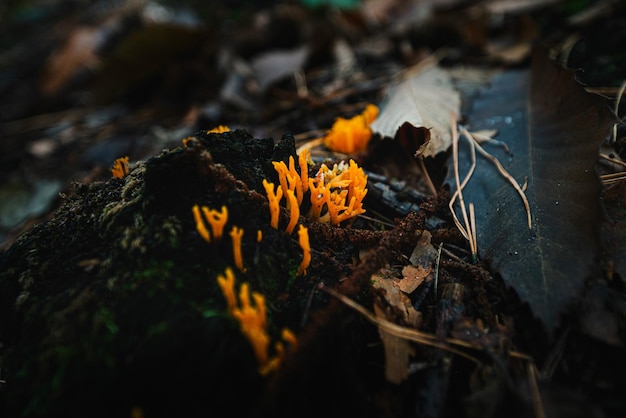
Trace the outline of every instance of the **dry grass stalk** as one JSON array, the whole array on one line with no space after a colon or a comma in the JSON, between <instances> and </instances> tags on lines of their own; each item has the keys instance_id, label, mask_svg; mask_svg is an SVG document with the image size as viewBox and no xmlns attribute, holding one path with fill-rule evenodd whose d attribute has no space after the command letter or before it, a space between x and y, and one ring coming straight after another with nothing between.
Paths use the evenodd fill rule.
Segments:
<instances>
[{"instance_id":1,"label":"dry grass stalk","mask_svg":"<svg viewBox=\"0 0 626 418\"><path fill-rule=\"evenodd\" d=\"M532 229L532 219L530 207L524 191L517 181L510 175L502 165L498 159L483 149L481 145L476 141L474 139L471 133L464 128L463 127L462 132L472 143L473 141L476 148L483 156L491 161L496 167L501 175L513 186L520 196L523 202L527 216L527 224L529 229Z\"/></svg>"},{"instance_id":2,"label":"dry grass stalk","mask_svg":"<svg viewBox=\"0 0 626 418\"><path fill-rule=\"evenodd\" d=\"M626 80L624 81L623 81L618 92L615 103L614 111L615 115L617 115L619 120L619 108L621 100L621 99L626 88ZM613 132L612 143L615 143L617 139L617 131L618 123L613 124Z\"/></svg>"},{"instance_id":3,"label":"dry grass stalk","mask_svg":"<svg viewBox=\"0 0 626 418\"><path fill-rule=\"evenodd\" d=\"M337 298L343 303L361 314L372 323L388 334L407 340L441 349L460 356L477 364L481 364L478 358L460 350L461 348L471 350L481 350L481 347L472 344L466 341L452 338L443 338L414 329L401 326L385 319L378 317L351 299L331 288L329 288L321 284L318 288ZM536 418L546 418L545 412L537 383L537 375L535 362L531 356L512 350L507 352L507 356L523 361L526 365L526 367L532 403Z\"/></svg>"},{"instance_id":4,"label":"dry grass stalk","mask_svg":"<svg viewBox=\"0 0 626 418\"><path fill-rule=\"evenodd\" d=\"M472 235L472 228L470 224L463 196L462 191L471 177L476 166L476 157L474 143L473 139L469 141L471 153L471 166L462 183L460 182L458 154L458 132L456 128L456 124L453 119L452 130L452 138L453 158L454 170L456 185L456 190L449 202L449 207L455 224L464 237L468 240L473 261L477 262L477 249L474 245L477 241ZM454 209L454 205L458 197L465 226L462 225L458 218Z\"/></svg>"},{"instance_id":5,"label":"dry grass stalk","mask_svg":"<svg viewBox=\"0 0 626 418\"><path fill-rule=\"evenodd\" d=\"M437 190L435 186L434 185L425 165L424 160L422 155L419 155L417 158L420 169L422 172L427 186L432 196L437 196Z\"/></svg>"},{"instance_id":6,"label":"dry grass stalk","mask_svg":"<svg viewBox=\"0 0 626 418\"><path fill-rule=\"evenodd\" d=\"M609 185L617 183L621 181L626 180L626 172L616 172L618 173L613 173L600 176L600 179L603 185Z\"/></svg>"},{"instance_id":7,"label":"dry grass stalk","mask_svg":"<svg viewBox=\"0 0 626 418\"><path fill-rule=\"evenodd\" d=\"M470 147L471 157L471 164L467 174L461 183L459 174L458 147L459 136L455 124L452 124L452 143L454 170L456 185L456 189L449 202L449 207L455 224L464 237L468 240L473 261L477 263L477 232L474 211L474 205L470 201L469 208L470 213L468 217L462 192L470 179L476 167L476 150L495 165L500 174L512 185L520 196L524 205L527 217L527 224L529 229L532 229L532 216L529 203L525 193L526 186L522 188L516 180L507 172L498 159L486 151L480 144L487 141L484 137L477 138L464 127L461 128L461 132L468 141ZM454 204L458 198L461 211L463 217L464 225L459 220L454 209Z\"/></svg>"}]
</instances>

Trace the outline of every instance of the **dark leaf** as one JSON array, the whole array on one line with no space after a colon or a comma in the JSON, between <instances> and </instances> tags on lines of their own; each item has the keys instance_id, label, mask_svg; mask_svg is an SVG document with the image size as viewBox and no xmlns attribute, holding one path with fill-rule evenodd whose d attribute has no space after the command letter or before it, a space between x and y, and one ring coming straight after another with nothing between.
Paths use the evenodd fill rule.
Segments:
<instances>
[{"instance_id":1,"label":"dark leaf","mask_svg":"<svg viewBox=\"0 0 626 418\"><path fill-rule=\"evenodd\" d=\"M473 202L476 207L477 239L479 256L490 264L494 272L500 273L507 284L515 289L522 300L527 302L549 331L554 330L564 309L577 298L586 277L592 274L599 248L600 206L600 184L594 166L601 141L608 135L614 119L607 104L599 97L587 93L571 72L550 62L545 51L534 50L532 71L509 71L495 77L489 89L477 99L468 118L471 130L498 129L498 139L506 143L511 151L508 155L502 146L484 145L485 149L497 158L520 185L528 182L526 193L532 213L532 229L528 228L526 213L520 196L489 161L479 156L474 174L463 193L466 204ZM459 154L461 179L471 163L466 141L461 140Z\"/></svg>"}]
</instances>

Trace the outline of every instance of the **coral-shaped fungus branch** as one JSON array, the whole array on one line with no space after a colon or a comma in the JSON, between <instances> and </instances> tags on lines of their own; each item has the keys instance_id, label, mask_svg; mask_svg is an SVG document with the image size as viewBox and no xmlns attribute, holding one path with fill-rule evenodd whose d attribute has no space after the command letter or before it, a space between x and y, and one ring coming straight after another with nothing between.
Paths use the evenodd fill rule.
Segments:
<instances>
[{"instance_id":1,"label":"coral-shaped fungus branch","mask_svg":"<svg viewBox=\"0 0 626 418\"><path fill-rule=\"evenodd\" d=\"M331 150L348 154L365 150L372 136L372 132L369 126L375 120L379 113L378 107L372 104L368 104L362 113L349 119L338 117L335 121L331 129L324 138L324 145Z\"/></svg>"},{"instance_id":2,"label":"coral-shaped fungus branch","mask_svg":"<svg viewBox=\"0 0 626 418\"><path fill-rule=\"evenodd\" d=\"M259 371L263 376L275 370L282 364L285 354L285 350L282 342L276 342L274 346L276 355L270 358L269 352L270 338L267 331L267 315L264 296L256 292L250 293L249 284L244 282L239 288L239 304L235 295L235 279L232 269L227 268L224 275L218 275L217 282L227 302L229 313L239 322L241 330L252 346L256 358L259 365ZM297 342L295 335L285 327L281 334L282 339L294 349ZM255 303L251 303L251 296Z\"/></svg>"},{"instance_id":3,"label":"coral-shaped fungus branch","mask_svg":"<svg viewBox=\"0 0 626 418\"><path fill-rule=\"evenodd\" d=\"M301 224L298 231L299 240L299 244L303 251L303 258L299 267L298 271L298 275L302 275L306 274L306 270L310 263L311 259L311 252L309 240L308 229Z\"/></svg>"},{"instance_id":4,"label":"coral-shaped fungus branch","mask_svg":"<svg viewBox=\"0 0 626 418\"><path fill-rule=\"evenodd\" d=\"M207 131L206 133L208 134L215 133L219 133L230 132L230 128L228 126L222 125L220 125L216 127Z\"/></svg>"},{"instance_id":5,"label":"coral-shaped fungus branch","mask_svg":"<svg viewBox=\"0 0 626 418\"><path fill-rule=\"evenodd\" d=\"M129 170L128 165L129 156L121 157L115 160L111 169L112 176L117 179L121 179L128 174Z\"/></svg>"},{"instance_id":6,"label":"coral-shaped fungus branch","mask_svg":"<svg viewBox=\"0 0 626 418\"><path fill-rule=\"evenodd\" d=\"M242 249L242 238L244 233L243 229L236 226L231 227L230 235L232 240L233 256L235 264L240 271L246 271L243 264Z\"/></svg>"},{"instance_id":7,"label":"coral-shaped fungus branch","mask_svg":"<svg viewBox=\"0 0 626 418\"><path fill-rule=\"evenodd\" d=\"M222 206L221 210L219 211L215 209L210 209L206 206L193 205L192 210L197 230L199 234L206 242L211 243L211 236L204 221L206 220L210 226L214 241L218 241L222 236L224 227L228 220L228 211L226 206Z\"/></svg>"},{"instance_id":8,"label":"coral-shaped fungus branch","mask_svg":"<svg viewBox=\"0 0 626 418\"><path fill-rule=\"evenodd\" d=\"M278 224L279 218L280 208L279 204L283 194L282 188L278 187L274 193L274 184L269 182L264 178L262 182L266 192L269 201L270 213L270 224L274 229L278 229Z\"/></svg>"}]
</instances>

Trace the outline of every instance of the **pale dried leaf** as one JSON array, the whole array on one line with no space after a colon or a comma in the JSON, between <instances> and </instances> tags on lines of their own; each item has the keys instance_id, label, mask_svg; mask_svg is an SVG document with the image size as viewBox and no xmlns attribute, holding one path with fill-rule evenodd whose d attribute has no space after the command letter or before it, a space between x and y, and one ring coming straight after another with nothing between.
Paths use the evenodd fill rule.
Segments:
<instances>
[{"instance_id":1,"label":"pale dried leaf","mask_svg":"<svg viewBox=\"0 0 626 418\"><path fill-rule=\"evenodd\" d=\"M399 289L403 292L407 294L411 294L416 288L420 286L432 271L432 266L425 267L408 265L403 268L402 273L404 279L397 281L397 285Z\"/></svg>"},{"instance_id":2,"label":"pale dried leaf","mask_svg":"<svg viewBox=\"0 0 626 418\"><path fill-rule=\"evenodd\" d=\"M409 361L413 351L408 340L391 334L379 327L379 331L384 348L385 356L385 376L388 381L395 384L399 384L407 379L409 372ZM378 305L374 304L374 311L377 318L388 319L383 311Z\"/></svg>"},{"instance_id":3,"label":"pale dried leaf","mask_svg":"<svg viewBox=\"0 0 626 418\"><path fill-rule=\"evenodd\" d=\"M431 244L431 234L428 230L424 230L421 235L409 259L413 266L424 266L422 267L432 266L437 256L438 252L436 248Z\"/></svg>"},{"instance_id":4,"label":"pale dried leaf","mask_svg":"<svg viewBox=\"0 0 626 418\"><path fill-rule=\"evenodd\" d=\"M451 123L457 120L460 110L460 94L455 90L450 76L445 70L433 64L406 78L391 87L382 106L380 115L371 125L372 131L385 137L394 138L399 128L407 122L417 128L426 128L430 130L430 141L421 155L425 157L431 157L447 150L451 144Z\"/></svg>"},{"instance_id":5,"label":"pale dried leaf","mask_svg":"<svg viewBox=\"0 0 626 418\"><path fill-rule=\"evenodd\" d=\"M292 74L303 67L309 54L309 46L303 45L291 50L274 50L263 53L253 59L251 63L260 91L264 91L273 83Z\"/></svg>"},{"instance_id":6,"label":"pale dried leaf","mask_svg":"<svg viewBox=\"0 0 626 418\"><path fill-rule=\"evenodd\" d=\"M421 324L421 315L413 306L411 301L406 294L405 295L397 285L398 280L395 278L387 275L382 271L371 276L372 281L372 285L376 288L385 290L385 298L390 305L396 308L396 312L402 313L402 320L418 329Z\"/></svg>"}]
</instances>

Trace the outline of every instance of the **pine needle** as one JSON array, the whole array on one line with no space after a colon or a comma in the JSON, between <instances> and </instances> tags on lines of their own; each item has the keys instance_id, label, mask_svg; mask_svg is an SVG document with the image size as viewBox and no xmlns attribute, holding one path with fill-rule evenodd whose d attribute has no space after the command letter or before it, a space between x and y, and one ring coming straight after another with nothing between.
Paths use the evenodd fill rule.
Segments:
<instances>
[{"instance_id":1,"label":"pine needle","mask_svg":"<svg viewBox=\"0 0 626 418\"><path fill-rule=\"evenodd\" d=\"M457 187L449 202L449 208L456 226L469 243L473 261L477 262L477 248L475 247L476 239L472 235L472 229L468 217L463 196L462 191L470 179L476 166L476 159L474 142L471 138L469 141L471 153L471 166L462 183L460 182L458 154L458 132L455 123L453 119L452 130L452 137L453 159L455 179ZM462 225L458 218L454 209L454 204L458 197L465 226Z\"/></svg>"},{"instance_id":2,"label":"pine needle","mask_svg":"<svg viewBox=\"0 0 626 418\"><path fill-rule=\"evenodd\" d=\"M501 175L513 186L520 196L523 202L527 216L527 224L529 229L532 229L532 219L530 207L528 201L524 192L519 184L506 170L502 165L498 159L483 149L481 145L475 140L475 146L478 150L483 156L491 161L496 167ZM462 130L463 134L469 137L473 138L471 133L464 128Z\"/></svg>"}]
</instances>

